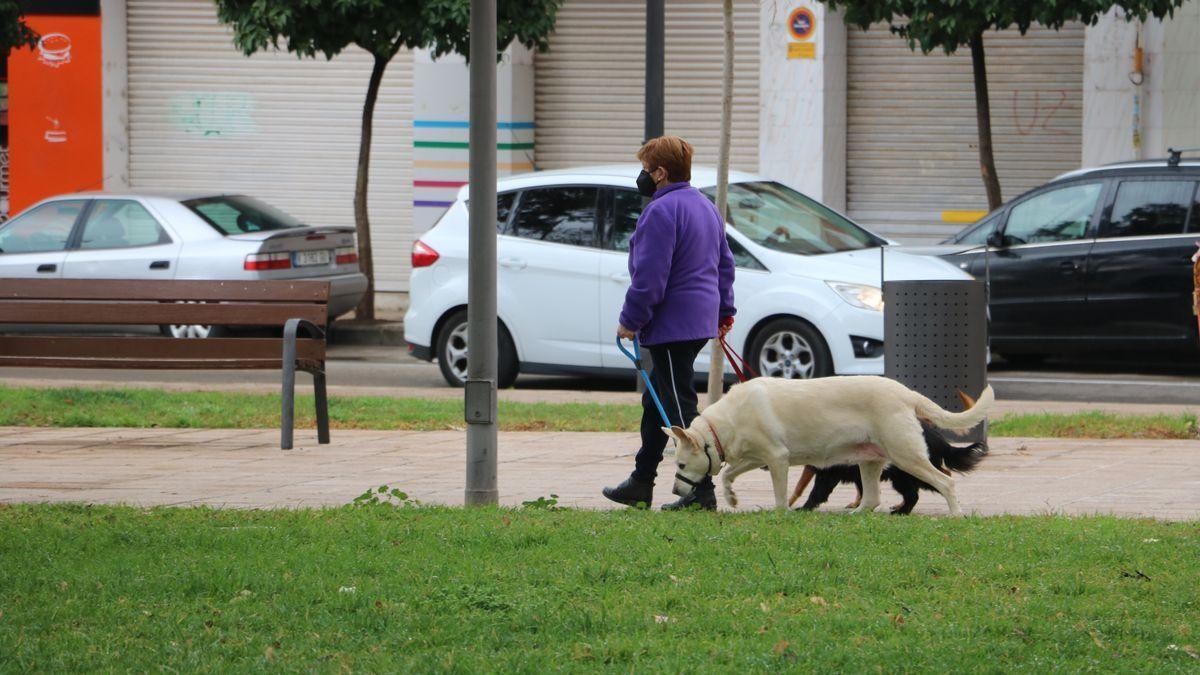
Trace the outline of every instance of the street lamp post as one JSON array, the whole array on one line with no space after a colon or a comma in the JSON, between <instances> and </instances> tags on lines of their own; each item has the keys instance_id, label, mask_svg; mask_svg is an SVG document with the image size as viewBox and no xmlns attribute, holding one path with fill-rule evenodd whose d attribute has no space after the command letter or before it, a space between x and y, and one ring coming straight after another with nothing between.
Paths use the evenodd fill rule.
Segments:
<instances>
[{"instance_id":1,"label":"street lamp post","mask_svg":"<svg viewBox=\"0 0 1200 675\"><path fill-rule=\"evenodd\" d=\"M497 17L496 0L471 0L470 29L469 235L468 308L468 370L465 388L465 412L467 427L467 452L465 502L467 506L496 504L498 500L497 477L497 394L496 385L498 356L497 337L497 264L496 75Z\"/></svg>"}]
</instances>

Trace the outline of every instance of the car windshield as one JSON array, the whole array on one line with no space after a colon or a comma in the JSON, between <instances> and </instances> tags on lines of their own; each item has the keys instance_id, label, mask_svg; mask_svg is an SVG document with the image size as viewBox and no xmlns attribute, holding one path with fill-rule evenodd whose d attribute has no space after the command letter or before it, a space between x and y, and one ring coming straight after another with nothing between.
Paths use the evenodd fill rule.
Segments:
<instances>
[{"instance_id":1,"label":"car windshield","mask_svg":"<svg viewBox=\"0 0 1200 675\"><path fill-rule=\"evenodd\" d=\"M259 200L239 195L225 195L187 200L181 202L187 207L216 229L226 235L231 235L296 228L306 226L293 217Z\"/></svg>"},{"instance_id":2,"label":"car windshield","mask_svg":"<svg viewBox=\"0 0 1200 675\"><path fill-rule=\"evenodd\" d=\"M734 183L729 186L727 219L733 227L759 245L781 252L805 255L822 254L864 249L882 245L883 241L825 206L779 183L765 182ZM709 198L715 198L715 187L702 190Z\"/></svg>"}]
</instances>

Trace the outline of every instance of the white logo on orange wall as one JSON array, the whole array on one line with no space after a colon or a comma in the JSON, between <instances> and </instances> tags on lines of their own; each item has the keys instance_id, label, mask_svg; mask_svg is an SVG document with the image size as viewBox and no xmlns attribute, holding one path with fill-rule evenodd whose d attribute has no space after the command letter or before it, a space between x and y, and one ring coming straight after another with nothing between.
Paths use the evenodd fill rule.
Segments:
<instances>
[{"instance_id":1,"label":"white logo on orange wall","mask_svg":"<svg viewBox=\"0 0 1200 675\"><path fill-rule=\"evenodd\" d=\"M71 39L63 33L48 33L39 39L37 47L37 57L39 61L50 67L57 68L70 63Z\"/></svg>"}]
</instances>

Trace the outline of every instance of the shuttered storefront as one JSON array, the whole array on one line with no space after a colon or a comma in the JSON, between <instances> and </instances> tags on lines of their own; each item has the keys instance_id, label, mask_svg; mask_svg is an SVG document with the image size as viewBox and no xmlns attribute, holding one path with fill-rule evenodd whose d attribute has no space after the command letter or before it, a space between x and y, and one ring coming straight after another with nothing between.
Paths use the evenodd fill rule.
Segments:
<instances>
[{"instance_id":1,"label":"shuttered storefront","mask_svg":"<svg viewBox=\"0 0 1200 675\"><path fill-rule=\"evenodd\" d=\"M212 0L128 0L130 178L133 188L235 191L259 197L311 224L354 225L353 205L362 105L373 60L364 51L353 47L334 59L300 59L289 53L263 53L247 58L233 46L229 29L219 24ZM404 51L390 63L375 110L370 206L377 286L380 291L407 291L412 230L412 58Z\"/></svg>"},{"instance_id":2,"label":"shuttered storefront","mask_svg":"<svg viewBox=\"0 0 1200 675\"><path fill-rule=\"evenodd\" d=\"M535 121L537 167L547 169L593 164L635 162L633 156L644 135L645 0L568 0L559 13L549 52L536 54ZM696 146L696 163L715 165L718 152L721 111L723 25L721 0L666 1L666 81L665 132L686 138ZM735 1L735 89L731 163L734 168L756 171L758 166L759 65L759 9L757 0Z\"/></svg>"},{"instance_id":3,"label":"shuttered storefront","mask_svg":"<svg viewBox=\"0 0 1200 675\"><path fill-rule=\"evenodd\" d=\"M931 242L957 232L964 224L945 221L968 215L945 212L986 210L988 204L979 169L972 66L968 47L954 55L913 53L904 41L879 26L865 32L852 27L848 29L848 86L847 201L850 216L904 242ZM1070 25L1057 32L1035 26L1023 37L1016 30L988 33L985 40L995 157L1003 195L1006 200L1080 165L1084 35L1083 25Z\"/></svg>"}]
</instances>

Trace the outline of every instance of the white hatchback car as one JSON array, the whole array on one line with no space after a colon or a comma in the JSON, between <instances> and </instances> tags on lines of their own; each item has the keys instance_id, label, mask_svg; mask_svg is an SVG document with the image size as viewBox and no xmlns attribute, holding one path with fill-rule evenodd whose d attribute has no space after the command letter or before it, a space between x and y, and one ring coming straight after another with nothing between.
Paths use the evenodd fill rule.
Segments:
<instances>
[{"instance_id":1,"label":"white hatchback car","mask_svg":"<svg viewBox=\"0 0 1200 675\"><path fill-rule=\"evenodd\" d=\"M620 165L532 173L502 179L498 186L499 317L500 321L499 387L511 386L519 373L630 374L633 365L615 347L615 329L629 282L627 247L643 205L634 183L641 166ZM735 285L736 323L728 339L762 375L805 378L836 374L883 374L883 325L880 267L881 246L888 242L827 207L779 183L750 174L730 172L728 237L737 265ZM447 382L460 387L465 380L467 350L468 190L464 187L440 221L413 244L410 306L403 323L410 353L419 358L437 361ZM888 280L971 278L943 260L888 249L884 263ZM694 167L692 184L712 198L715 193L716 171ZM708 349L697 358L696 372L708 372Z\"/></svg>"},{"instance_id":2,"label":"white hatchback car","mask_svg":"<svg viewBox=\"0 0 1200 675\"><path fill-rule=\"evenodd\" d=\"M312 227L265 203L246 196L215 193L168 194L140 193L70 193L41 201L0 226L0 278L128 279L272 280L316 279L330 282L329 315L331 319L356 307L367 287L367 279L360 271L353 227ZM162 330L177 337L206 337L214 332L208 326L167 326Z\"/></svg>"}]
</instances>

